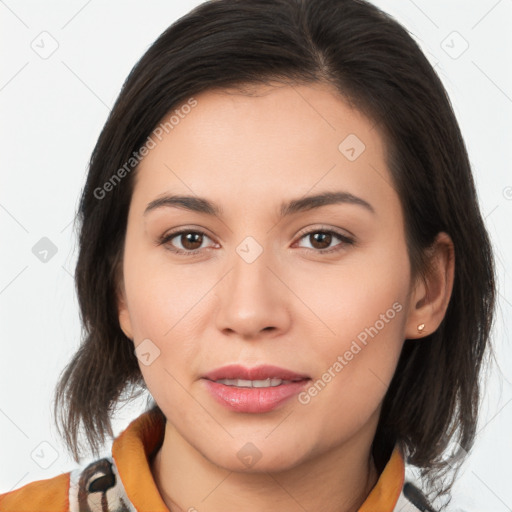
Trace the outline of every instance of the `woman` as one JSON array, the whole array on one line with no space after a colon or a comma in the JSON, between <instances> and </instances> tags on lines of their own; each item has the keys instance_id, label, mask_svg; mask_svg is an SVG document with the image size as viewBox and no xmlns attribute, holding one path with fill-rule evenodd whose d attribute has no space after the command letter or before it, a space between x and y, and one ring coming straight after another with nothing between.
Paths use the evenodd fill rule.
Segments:
<instances>
[{"instance_id":1,"label":"woman","mask_svg":"<svg viewBox=\"0 0 512 512\"><path fill-rule=\"evenodd\" d=\"M155 400L113 443L112 455L55 478L33 483L0 497L0 510L131 510L158 511L300 510L355 511L440 510L431 503L450 494L445 472L461 463L474 440L479 398L478 379L492 324L495 294L493 254L477 201L470 165L460 131L442 83L414 41L396 21L362 0L213 0L194 9L163 33L131 71L94 150L80 206L80 250L75 277L86 337L60 379L54 408L75 461L80 461L79 428L85 429L87 450L96 451L111 430L110 415L122 396L141 385ZM421 469L424 490L404 481L405 461ZM460 448L447 460L454 443Z\"/></svg>"}]
</instances>

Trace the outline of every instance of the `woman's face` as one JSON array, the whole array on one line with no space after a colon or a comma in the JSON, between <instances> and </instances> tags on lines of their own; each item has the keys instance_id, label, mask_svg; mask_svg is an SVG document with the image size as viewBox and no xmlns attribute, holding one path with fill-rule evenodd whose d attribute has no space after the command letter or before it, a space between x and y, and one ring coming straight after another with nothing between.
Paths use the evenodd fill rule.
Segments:
<instances>
[{"instance_id":1,"label":"woman's face","mask_svg":"<svg viewBox=\"0 0 512 512\"><path fill-rule=\"evenodd\" d=\"M170 129L158 131L160 138L139 165L128 220L123 266L124 286L119 319L124 332L135 341L141 371L148 388L177 434L209 460L222 467L239 470L254 464L254 471L286 469L351 443L372 442L381 403L392 378L405 337L414 337L411 317L412 288L401 207L385 163L385 147L376 127L325 86L286 86L259 88L257 97L224 91L207 91L195 97L194 108L181 109ZM280 368L257 372L248 371L264 365ZM328 192L335 200L311 199ZM241 366L232 373L221 369L229 365Z\"/></svg>"}]
</instances>

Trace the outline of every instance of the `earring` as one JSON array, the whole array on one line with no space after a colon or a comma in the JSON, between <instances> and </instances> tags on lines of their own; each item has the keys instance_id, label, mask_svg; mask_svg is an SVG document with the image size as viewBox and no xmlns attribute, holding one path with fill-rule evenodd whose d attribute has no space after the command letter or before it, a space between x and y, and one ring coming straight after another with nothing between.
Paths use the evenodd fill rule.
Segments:
<instances>
[{"instance_id":1,"label":"earring","mask_svg":"<svg viewBox=\"0 0 512 512\"><path fill-rule=\"evenodd\" d=\"M417 327L418 332L420 332L421 333L424 329L425 328L425 324L423 322L421 325L420 323Z\"/></svg>"}]
</instances>

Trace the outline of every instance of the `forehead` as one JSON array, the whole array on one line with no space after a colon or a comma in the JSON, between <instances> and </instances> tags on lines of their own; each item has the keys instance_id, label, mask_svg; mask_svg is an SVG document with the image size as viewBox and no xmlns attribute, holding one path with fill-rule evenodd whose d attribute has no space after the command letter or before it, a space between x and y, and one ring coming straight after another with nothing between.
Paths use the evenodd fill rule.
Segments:
<instances>
[{"instance_id":1,"label":"forehead","mask_svg":"<svg viewBox=\"0 0 512 512\"><path fill-rule=\"evenodd\" d=\"M134 200L149 200L160 194L170 191L211 197L216 202L223 203L226 196L244 201L248 204L261 204L272 197L282 199L283 195L305 194L314 189L323 190L342 186L349 188L350 192L368 197L380 193L390 200L394 194L385 161L386 151L383 141L373 122L349 106L335 90L323 84L301 85L252 86L242 92L234 89L218 89L205 91L193 97L192 108L177 106L162 119L158 138L152 135L155 144L138 166Z\"/></svg>"}]
</instances>

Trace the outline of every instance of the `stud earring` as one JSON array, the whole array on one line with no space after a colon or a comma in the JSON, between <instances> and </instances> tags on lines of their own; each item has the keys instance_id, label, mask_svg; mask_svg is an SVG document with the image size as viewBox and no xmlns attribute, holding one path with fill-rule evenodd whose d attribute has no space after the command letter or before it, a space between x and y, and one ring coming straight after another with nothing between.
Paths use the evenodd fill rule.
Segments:
<instances>
[{"instance_id":1,"label":"stud earring","mask_svg":"<svg viewBox=\"0 0 512 512\"><path fill-rule=\"evenodd\" d=\"M425 326L425 325L423 322L421 325L420 323L417 327L418 332L422 332L424 330Z\"/></svg>"}]
</instances>

